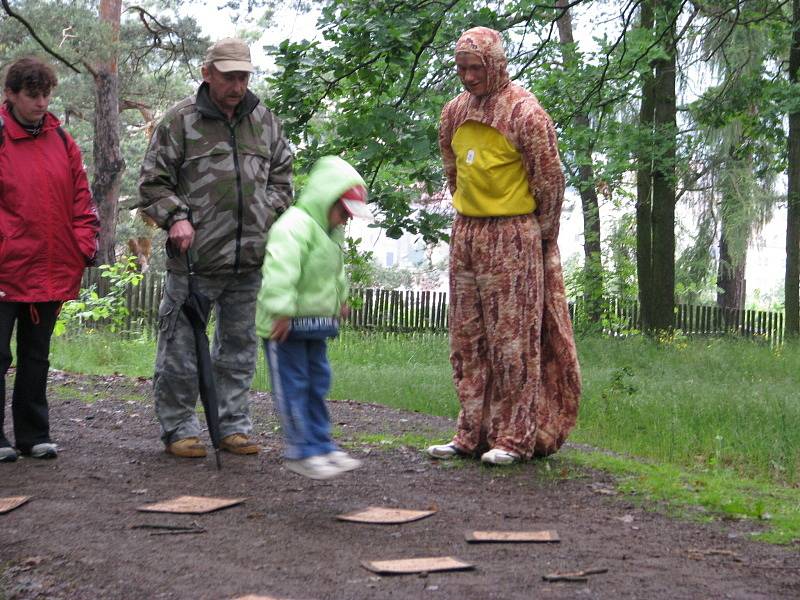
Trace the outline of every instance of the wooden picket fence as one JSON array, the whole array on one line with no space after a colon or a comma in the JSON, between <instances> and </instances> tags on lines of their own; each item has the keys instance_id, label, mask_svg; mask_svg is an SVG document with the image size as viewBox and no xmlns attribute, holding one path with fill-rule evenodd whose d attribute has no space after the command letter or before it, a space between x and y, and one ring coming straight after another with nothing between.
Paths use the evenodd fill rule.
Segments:
<instances>
[{"instance_id":1,"label":"wooden picket fence","mask_svg":"<svg viewBox=\"0 0 800 600\"><path fill-rule=\"evenodd\" d=\"M774 344L782 344L784 337L784 316L783 312L742 309L738 310L724 308L714 305L677 304L673 327L687 336L710 336L731 335L762 340ZM606 301L603 332L614 337L629 335L641 329L639 305L636 301L622 301L616 298L611 298ZM579 305L570 303L570 314L574 321Z\"/></svg>"},{"instance_id":2,"label":"wooden picket fence","mask_svg":"<svg viewBox=\"0 0 800 600\"><path fill-rule=\"evenodd\" d=\"M345 325L353 329L392 332L420 332L443 333L447 331L448 298L446 292L365 288L353 290L353 309ZM750 310L731 310L710 306L679 304L676 308L674 327L689 336L735 335L767 341L773 344L782 344L784 333L784 314L777 312ZM164 274L146 273L139 285L128 290L126 304L129 313L124 326L124 333L154 335L158 328L158 308L163 292ZM629 335L641 329L638 302L625 302L612 298L607 300L603 324L604 333L616 337ZM107 280L100 277L98 269L89 269L84 276L83 287L96 286L99 294L104 295L108 289ZM581 304L570 303L570 314L574 321Z\"/></svg>"}]
</instances>

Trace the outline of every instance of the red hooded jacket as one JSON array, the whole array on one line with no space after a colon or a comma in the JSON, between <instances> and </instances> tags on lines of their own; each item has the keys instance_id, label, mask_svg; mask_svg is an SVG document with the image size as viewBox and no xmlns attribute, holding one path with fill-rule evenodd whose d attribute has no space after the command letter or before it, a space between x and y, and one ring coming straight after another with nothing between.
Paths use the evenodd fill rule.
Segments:
<instances>
[{"instance_id":1,"label":"red hooded jacket","mask_svg":"<svg viewBox=\"0 0 800 600\"><path fill-rule=\"evenodd\" d=\"M10 114L10 106L6 103L0 107L0 117L3 121L0 149L0 302L22 302L27 303L70 300L77 297L84 268L96 255L99 224L96 208L92 200L80 152L71 136L58 131L59 119L46 112L41 132L34 138Z\"/></svg>"}]
</instances>

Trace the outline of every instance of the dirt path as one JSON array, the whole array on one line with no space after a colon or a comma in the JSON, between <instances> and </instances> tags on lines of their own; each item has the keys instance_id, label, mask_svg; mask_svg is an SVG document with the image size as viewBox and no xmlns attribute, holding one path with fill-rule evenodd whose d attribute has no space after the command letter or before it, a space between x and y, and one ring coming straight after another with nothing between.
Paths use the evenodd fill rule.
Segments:
<instances>
[{"instance_id":1,"label":"dirt path","mask_svg":"<svg viewBox=\"0 0 800 600\"><path fill-rule=\"evenodd\" d=\"M748 540L757 523L693 524L642 510L623 498L607 494L614 484L605 474L570 472L557 462L547 471L542 460L505 470L487 468L468 460L450 464L432 462L416 449L358 442L352 451L366 462L363 469L328 482L314 482L285 471L280 464L280 442L268 394L254 394L254 416L265 451L256 457L224 456L224 469L218 473L212 460L178 460L163 453L150 406L149 381L55 374L51 383L51 421L61 453L56 461L21 460L0 466L0 496L31 495L31 502L0 517L0 599L228 599L252 593L290 599L368 599L665 598L705 598L768 599L800 597L800 556L796 548L775 547ZM450 420L355 403L333 402L330 408L342 441L355 440L367 433L395 435L411 433L446 439L452 428ZM474 571L378 577L361 566L361 561L451 555L477 565ZM138 506L180 495L210 495L248 498L242 505L204 515L176 515L136 512ZM437 509L435 516L409 524L381 526L345 523L334 516L370 505ZM562 541L556 544L466 544L465 531L557 529ZM557 571L573 571L591 567L608 568L607 573L590 576L586 583L547 583L541 576ZM151 535L161 530L133 528L138 525L193 525L204 527L205 534Z\"/></svg>"}]
</instances>

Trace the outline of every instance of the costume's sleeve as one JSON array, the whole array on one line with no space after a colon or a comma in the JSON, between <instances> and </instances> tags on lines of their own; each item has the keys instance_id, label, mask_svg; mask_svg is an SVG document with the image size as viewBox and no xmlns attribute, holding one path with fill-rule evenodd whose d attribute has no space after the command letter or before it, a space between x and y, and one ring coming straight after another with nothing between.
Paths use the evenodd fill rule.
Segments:
<instances>
[{"instance_id":1,"label":"costume's sleeve","mask_svg":"<svg viewBox=\"0 0 800 600\"><path fill-rule=\"evenodd\" d=\"M286 220L287 215L280 218L269 231L265 257L262 269L262 285L258 297L257 313L271 318L281 316L296 317L298 293L298 283L300 279L305 248L300 229L294 220L291 226Z\"/></svg>"},{"instance_id":2,"label":"costume's sleeve","mask_svg":"<svg viewBox=\"0 0 800 600\"><path fill-rule=\"evenodd\" d=\"M551 118L537 103L527 114L522 124L521 136L523 161L528 174L529 186L537 205L536 212L540 224L542 239L549 240L557 238L565 187L565 180L559 155L556 133Z\"/></svg>"},{"instance_id":3,"label":"costume's sleeve","mask_svg":"<svg viewBox=\"0 0 800 600\"><path fill-rule=\"evenodd\" d=\"M270 171L267 184L267 196L271 205L280 216L293 202L292 173L293 155L283 131L279 120L273 116L271 120L272 134L272 142Z\"/></svg>"},{"instance_id":4,"label":"costume's sleeve","mask_svg":"<svg viewBox=\"0 0 800 600\"><path fill-rule=\"evenodd\" d=\"M180 167L183 162L183 131L180 114L172 113L165 117L157 126L152 136L141 167L139 182L140 201L138 205L142 213L151 219L161 228L168 229L177 220L187 219L189 214L189 206L177 195Z\"/></svg>"},{"instance_id":5,"label":"costume's sleeve","mask_svg":"<svg viewBox=\"0 0 800 600\"><path fill-rule=\"evenodd\" d=\"M87 264L92 264L98 252L98 237L100 224L96 207L91 194L80 151L71 136L67 135L67 151L73 186L72 228L80 250L86 259Z\"/></svg>"},{"instance_id":6,"label":"costume's sleeve","mask_svg":"<svg viewBox=\"0 0 800 600\"><path fill-rule=\"evenodd\" d=\"M456 158L452 149L453 123L453 102L451 101L445 105L442 111L439 128L439 142L440 152L442 157L444 170L447 180L449 190L452 195L456 190Z\"/></svg>"}]
</instances>

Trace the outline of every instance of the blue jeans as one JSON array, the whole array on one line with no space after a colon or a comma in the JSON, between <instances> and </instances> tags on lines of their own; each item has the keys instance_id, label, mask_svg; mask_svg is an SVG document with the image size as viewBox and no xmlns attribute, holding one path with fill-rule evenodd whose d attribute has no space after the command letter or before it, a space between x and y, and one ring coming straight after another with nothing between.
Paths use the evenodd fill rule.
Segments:
<instances>
[{"instance_id":1,"label":"blue jeans","mask_svg":"<svg viewBox=\"0 0 800 600\"><path fill-rule=\"evenodd\" d=\"M265 352L270 373L274 401L280 416L285 442L284 456L288 459L296 460L329 453L338 449L331 437L331 423L325 400L331 384L331 372L326 353L327 343L325 339L303 339L280 342L264 340Z\"/></svg>"}]
</instances>

